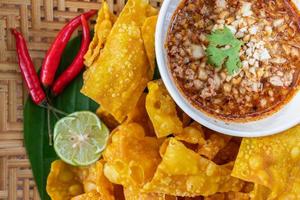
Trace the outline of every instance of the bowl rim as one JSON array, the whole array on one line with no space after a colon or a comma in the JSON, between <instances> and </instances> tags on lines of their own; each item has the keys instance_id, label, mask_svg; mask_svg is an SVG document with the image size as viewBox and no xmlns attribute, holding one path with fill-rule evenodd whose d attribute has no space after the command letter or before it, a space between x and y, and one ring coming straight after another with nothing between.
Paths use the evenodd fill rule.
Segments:
<instances>
[{"instance_id":1,"label":"bowl rim","mask_svg":"<svg viewBox=\"0 0 300 200\"><path fill-rule=\"evenodd\" d=\"M224 121L205 114L205 113L191 105L186 98L181 94L169 72L168 66L165 65L165 50L164 52L165 44L165 39L163 29L164 21L166 17L168 8L172 0L164 0L160 10L157 22L155 36L155 51L157 62L158 68L162 79L169 93L178 106L193 119L206 127L221 133L228 135L240 137L258 137L267 136L279 133L284 131L300 123L300 118L291 120L287 123L285 123L270 130L256 130L247 132L243 131L230 129L223 127L217 125L203 118L198 114L199 112L211 119L215 121L221 121L224 123L229 124L233 122ZM291 102L293 98L300 94L298 91L289 101ZM248 122L237 123L243 125ZM252 124L259 120L251 121ZM284 105L283 107L278 110L283 109Z\"/></svg>"}]
</instances>

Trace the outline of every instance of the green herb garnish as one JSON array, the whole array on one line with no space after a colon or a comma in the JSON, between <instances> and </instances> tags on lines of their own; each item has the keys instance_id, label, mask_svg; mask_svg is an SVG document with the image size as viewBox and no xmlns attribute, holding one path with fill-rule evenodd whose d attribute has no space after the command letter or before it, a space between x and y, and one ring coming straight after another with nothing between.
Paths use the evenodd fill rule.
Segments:
<instances>
[{"instance_id":1,"label":"green herb garnish","mask_svg":"<svg viewBox=\"0 0 300 200\"><path fill-rule=\"evenodd\" d=\"M216 68L220 68L225 62L225 65L227 69L228 74L233 75L241 66L241 61L239 56L239 52L243 44L240 40L236 39L228 27L223 28L225 29L215 30L212 34L208 36L209 44L208 48L206 49L206 53L208 57L208 63L215 66Z\"/></svg>"}]
</instances>

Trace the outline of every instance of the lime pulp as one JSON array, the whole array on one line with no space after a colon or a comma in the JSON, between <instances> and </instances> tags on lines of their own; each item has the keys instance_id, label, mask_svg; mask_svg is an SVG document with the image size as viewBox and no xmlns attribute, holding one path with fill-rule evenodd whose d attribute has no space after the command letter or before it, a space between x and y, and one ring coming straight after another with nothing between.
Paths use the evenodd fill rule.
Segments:
<instances>
[{"instance_id":1,"label":"lime pulp","mask_svg":"<svg viewBox=\"0 0 300 200\"><path fill-rule=\"evenodd\" d=\"M54 130L54 148L58 156L65 162L74 166L86 166L91 164L97 161L100 157L102 152L106 146L109 135L109 131L105 124L101 122L97 115L91 112L87 111L79 111L71 114L59 120L56 124Z\"/></svg>"}]
</instances>

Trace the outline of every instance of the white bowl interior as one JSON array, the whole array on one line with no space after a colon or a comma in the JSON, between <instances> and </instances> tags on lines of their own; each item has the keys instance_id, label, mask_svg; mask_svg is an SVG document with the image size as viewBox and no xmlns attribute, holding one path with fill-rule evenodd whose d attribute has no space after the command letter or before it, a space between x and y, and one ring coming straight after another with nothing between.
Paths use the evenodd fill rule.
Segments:
<instances>
[{"instance_id":1,"label":"white bowl interior","mask_svg":"<svg viewBox=\"0 0 300 200\"><path fill-rule=\"evenodd\" d=\"M263 119L256 121L242 123L230 122L230 123L215 119L200 111L191 105L179 91L174 83L167 65L166 51L164 46L168 28L174 12L181 0L164 0L159 16L156 31L156 36L155 40L157 61L162 79L165 84L168 91L177 104L191 117L198 122L207 127L216 131L229 135L244 137L255 137L271 135L281 132L300 123L300 92L297 93L294 98L279 111L272 115ZM299 0L294 0L294 3L298 6L300 6Z\"/></svg>"}]
</instances>

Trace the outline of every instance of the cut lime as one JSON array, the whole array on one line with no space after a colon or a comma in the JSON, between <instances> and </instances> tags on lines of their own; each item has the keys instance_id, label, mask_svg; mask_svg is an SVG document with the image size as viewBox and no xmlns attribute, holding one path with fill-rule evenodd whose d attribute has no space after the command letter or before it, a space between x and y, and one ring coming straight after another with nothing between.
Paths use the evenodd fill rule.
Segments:
<instances>
[{"instance_id":1,"label":"cut lime","mask_svg":"<svg viewBox=\"0 0 300 200\"><path fill-rule=\"evenodd\" d=\"M79 111L71 114L59 120L56 124L54 130L54 148L59 157L64 161L72 165L77 166L85 166L93 163L97 161L100 157L102 152L106 146L109 134L109 131L105 124L101 122L99 118L94 113L87 111Z\"/></svg>"}]
</instances>

